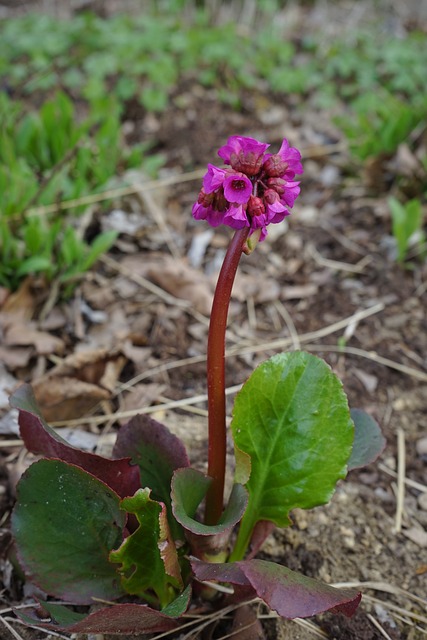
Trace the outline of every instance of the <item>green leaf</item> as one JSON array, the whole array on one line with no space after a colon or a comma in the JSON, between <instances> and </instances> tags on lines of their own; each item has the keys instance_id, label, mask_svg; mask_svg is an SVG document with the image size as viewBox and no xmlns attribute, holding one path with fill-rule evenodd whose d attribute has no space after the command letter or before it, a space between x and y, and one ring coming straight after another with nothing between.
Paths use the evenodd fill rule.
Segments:
<instances>
[{"instance_id":1,"label":"green leaf","mask_svg":"<svg viewBox=\"0 0 427 640\"><path fill-rule=\"evenodd\" d=\"M12 517L12 529L17 545L19 558L25 572L31 576L34 582L50 595L80 604L87 604L93 602L92 598L116 599L122 595L116 568L109 562L109 552L120 544L126 520L125 514L120 510L120 497L106 485L79 467L57 460L40 460L29 467L20 480L17 491L17 500Z\"/></svg>"},{"instance_id":2,"label":"green leaf","mask_svg":"<svg viewBox=\"0 0 427 640\"><path fill-rule=\"evenodd\" d=\"M162 613L169 616L174 618L178 618L186 612L190 603L192 591L190 583L179 596L162 609Z\"/></svg>"},{"instance_id":3,"label":"green leaf","mask_svg":"<svg viewBox=\"0 0 427 640\"><path fill-rule=\"evenodd\" d=\"M249 493L249 503L241 524L237 543L232 559L240 559L248 546L253 529L259 520L273 521L278 526L287 526L290 522L288 515L291 509L298 507L307 509L328 502L332 495L337 481L345 477L354 437L354 429L342 384L323 360L304 352L295 352L275 355L256 369L237 396L233 412L232 431L236 447L251 457L251 475L246 486Z\"/></svg>"},{"instance_id":4,"label":"green leaf","mask_svg":"<svg viewBox=\"0 0 427 640\"><path fill-rule=\"evenodd\" d=\"M50 258L42 256L32 256L22 262L17 270L18 277L32 273L43 272L48 272L52 266L52 262Z\"/></svg>"},{"instance_id":5,"label":"green leaf","mask_svg":"<svg viewBox=\"0 0 427 640\"><path fill-rule=\"evenodd\" d=\"M358 409L351 409L351 417L354 423L355 429L355 436L351 456L348 463L348 469L351 470L357 468L363 467L375 461L384 449L386 441L377 422L368 414L362 410Z\"/></svg>"},{"instance_id":6,"label":"green leaf","mask_svg":"<svg viewBox=\"0 0 427 640\"><path fill-rule=\"evenodd\" d=\"M398 250L398 261L402 263L407 254L411 239L415 233L422 229L422 210L421 201L417 199L412 200L403 205L395 197L390 197L388 201L392 218L392 225L393 235L396 241Z\"/></svg>"},{"instance_id":7,"label":"green leaf","mask_svg":"<svg viewBox=\"0 0 427 640\"><path fill-rule=\"evenodd\" d=\"M247 493L244 487L238 483L234 485L227 505L217 525L206 525L195 519L197 509L206 494L211 483L211 479L193 468L184 468L175 472L172 481L172 507L175 518L184 528L194 554L201 558L211 555L216 555L225 549L234 526L241 520L247 504Z\"/></svg>"},{"instance_id":8,"label":"green leaf","mask_svg":"<svg viewBox=\"0 0 427 640\"><path fill-rule=\"evenodd\" d=\"M166 514L166 509L164 505L150 498L151 489L146 488L138 490L134 496L122 500L121 508L135 515L140 526L123 541L119 549L110 552L110 562L121 563L120 572L122 579L122 586L126 592L147 599L147 591L154 590L163 608L175 599L175 588L182 588L182 582L175 545L170 535Z\"/></svg>"},{"instance_id":9,"label":"green leaf","mask_svg":"<svg viewBox=\"0 0 427 640\"><path fill-rule=\"evenodd\" d=\"M118 232L114 231L107 231L98 235L90 246L89 250L83 261L82 270L86 271L91 267L101 254L105 253L114 243L118 236Z\"/></svg>"}]
</instances>

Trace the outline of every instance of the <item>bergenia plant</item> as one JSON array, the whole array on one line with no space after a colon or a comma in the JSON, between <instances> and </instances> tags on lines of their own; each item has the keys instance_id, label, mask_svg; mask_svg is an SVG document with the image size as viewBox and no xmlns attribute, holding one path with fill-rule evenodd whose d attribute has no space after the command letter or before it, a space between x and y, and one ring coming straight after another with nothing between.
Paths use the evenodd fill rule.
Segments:
<instances>
[{"instance_id":1,"label":"bergenia plant","mask_svg":"<svg viewBox=\"0 0 427 640\"><path fill-rule=\"evenodd\" d=\"M19 482L12 520L17 556L25 574L38 588L38 601L32 610L15 612L25 622L67 632L129 634L172 631L189 622L190 605L196 603L198 614L258 598L284 618L307 617L327 610L352 615L362 595L354 590L337 589L255 556L274 527L289 527L293 508L309 509L329 502L337 483L351 469L373 462L385 444L376 422L361 410L350 411L341 382L323 360L306 352L279 353L257 367L235 399L231 427L235 456L234 485L224 501L224 483L226 468L225 338L228 308L235 274L243 251L248 254L266 237L269 224L279 223L288 215L300 190L295 176L302 173L301 154L285 140L276 154L270 154L267 145L249 137L232 136L219 152L226 168L209 165L192 215L214 226L223 224L235 229L219 276L212 307L207 352L208 428L208 474L191 467L184 444L163 425L144 415L137 416L119 430L112 460L71 447L44 421L28 384L18 388L10 403L19 410L20 433L28 450L43 457L29 467ZM98 605L78 612L71 605Z\"/></svg>"}]
</instances>

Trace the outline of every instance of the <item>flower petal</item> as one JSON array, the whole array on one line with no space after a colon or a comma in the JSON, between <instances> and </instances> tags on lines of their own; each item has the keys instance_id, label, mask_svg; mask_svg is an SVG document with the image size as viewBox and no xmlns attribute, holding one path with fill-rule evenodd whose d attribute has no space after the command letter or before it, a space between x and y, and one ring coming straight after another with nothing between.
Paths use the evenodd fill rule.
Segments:
<instances>
[{"instance_id":1,"label":"flower petal","mask_svg":"<svg viewBox=\"0 0 427 640\"><path fill-rule=\"evenodd\" d=\"M296 199L301 191L299 186L300 182L288 181L286 184L283 195L281 197L281 202L285 204L289 207L292 208Z\"/></svg>"},{"instance_id":2,"label":"flower petal","mask_svg":"<svg viewBox=\"0 0 427 640\"><path fill-rule=\"evenodd\" d=\"M241 205L237 206L231 206L225 214L223 219L223 223L235 229L239 229L246 226L250 226L246 213Z\"/></svg>"},{"instance_id":3,"label":"flower petal","mask_svg":"<svg viewBox=\"0 0 427 640\"><path fill-rule=\"evenodd\" d=\"M215 191L220 187L221 187L227 174L227 172L223 169L221 169L211 164L208 164L208 170L203 179L203 185L204 189L207 194L211 193Z\"/></svg>"},{"instance_id":4,"label":"flower petal","mask_svg":"<svg viewBox=\"0 0 427 640\"><path fill-rule=\"evenodd\" d=\"M243 174L236 173L228 176L224 181L223 185L225 198L231 203L246 204L248 201L252 192L252 184L248 177Z\"/></svg>"},{"instance_id":5,"label":"flower petal","mask_svg":"<svg viewBox=\"0 0 427 640\"><path fill-rule=\"evenodd\" d=\"M193 217L197 220L206 220L212 227L216 227L223 223L223 212L218 211L211 207L205 207L199 203L195 203L192 209L192 213Z\"/></svg>"},{"instance_id":6,"label":"flower petal","mask_svg":"<svg viewBox=\"0 0 427 640\"><path fill-rule=\"evenodd\" d=\"M233 154L238 155L241 151L243 154L252 153L258 155L262 155L270 145L265 143L262 143L255 139L250 137L238 136L230 136L228 139L227 144L221 147L218 152L218 155L224 160L225 164L230 164L231 156Z\"/></svg>"}]
</instances>

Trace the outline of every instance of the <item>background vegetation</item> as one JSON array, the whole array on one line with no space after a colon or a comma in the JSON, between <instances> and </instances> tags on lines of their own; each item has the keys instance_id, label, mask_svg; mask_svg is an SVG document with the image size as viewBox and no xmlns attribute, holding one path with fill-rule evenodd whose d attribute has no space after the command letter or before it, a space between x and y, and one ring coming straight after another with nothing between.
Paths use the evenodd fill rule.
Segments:
<instances>
[{"instance_id":1,"label":"background vegetation","mask_svg":"<svg viewBox=\"0 0 427 640\"><path fill-rule=\"evenodd\" d=\"M412 29L398 37L383 23L329 40L321 35L287 34L280 19L280 2L255 3L252 15L241 15L239 20L219 20L209 7L177 2L153 4L152 9L137 17L118 13L107 20L92 13L82 13L64 21L41 13L0 21L0 280L0 284L14 290L28 273L37 273L69 284L114 243L115 233L100 234L97 226L82 230L79 220L85 208L77 203L65 213L43 211L44 206L64 200L74 200L105 189L129 168L142 167L153 176L164 160L139 139L126 142L121 128L130 104L137 105L144 112L158 113L169 108L176 88L185 83L214 89L218 100L238 110L242 108L248 91L295 99L298 109L329 110L348 141L353 163L348 170L358 172L365 162L392 157L403 142L413 154L426 134L427 92L425 73L427 66L426 34ZM414 239L423 252L422 211L427 189L427 155L414 155L418 166L412 177L394 172L390 179L398 188L398 198L390 201L393 229L398 245L397 259L403 262Z\"/></svg>"}]
</instances>

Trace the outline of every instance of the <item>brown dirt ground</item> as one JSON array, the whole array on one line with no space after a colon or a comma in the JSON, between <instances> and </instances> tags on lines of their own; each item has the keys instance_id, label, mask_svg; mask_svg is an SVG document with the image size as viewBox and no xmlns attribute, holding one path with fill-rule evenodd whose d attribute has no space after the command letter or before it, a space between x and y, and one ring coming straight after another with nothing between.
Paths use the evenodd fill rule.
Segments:
<instances>
[{"instance_id":1,"label":"brown dirt ground","mask_svg":"<svg viewBox=\"0 0 427 640\"><path fill-rule=\"evenodd\" d=\"M384 177L388 165L366 166L363 172L354 169L340 135L323 113L255 92L245 98L240 112L218 104L212 92L188 84L177 89L169 110L159 117L149 116L128 105L133 136L153 136L168 159L168 176L215 161L216 149L233 133L254 136L278 145L284 136L303 150L305 171L301 194L285 233L281 224L251 256L243 258L230 312L227 371L230 386L244 381L255 365L279 349L267 345L280 337L286 348L304 348L325 358L342 379L351 406L367 409L381 424L388 445L378 462L361 471L354 471L340 484L330 505L309 512L295 511L293 526L273 534L264 545L262 555L330 583L359 583L364 595L358 614L350 620L329 614L313 619L314 629L278 620L260 609L267 638L309 640L318 636L338 640L418 640L427 635L426 608L417 598L425 598L427 579L427 445L426 441L427 391L427 263L414 260L412 269L403 269L393 261L390 218L386 204L389 188L374 186L373 171ZM206 240L206 226L191 219L190 208L200 185L199 179L150 191L151 200L134 194L113 204L129 222L131 214L138 224L135 234L122 234L115 250L84 279L72 301L47 309L48 292L42 283L29 282L33 326L45 336L56 337L58 350L28 345L15 346L3 354L11 387L19 380L30 380L38 385L40 403L48 405L47 390L54 379L62 393L69 384L92 381L101 395L89 395L89 405L56 408L55 419L80 417L99 400L99 414L149 405L159 405L153 414L187 442L193 462L202 467L206 446L205 403L178 409L162 408L163 403L205 393L204 364L206 322L215 274L230 234L220 228ZM2 608L29 600L7 555L10 548L9 515L13 500L13 486L28 461L15 436L5 433L0 444L3 466L1 534ZM106 420L100 426L82 418L80 432L95 434L99 446L110 447L118 423ZM405 456L405 489L401 528L396 532L397 494L396 471ZM58 368L62 357L87 353L88 359L65 372ZM49 638L45 633L14 626L24 639ZM133 391L122 391L120 384L141 376ZM200 248L200 259L191 261L191 246ZM399 431L406 450L396 447ZM14 637L0 626L0 638ZM174 362L175 369L162 366Z\"/></svg>"}]
</instances>

